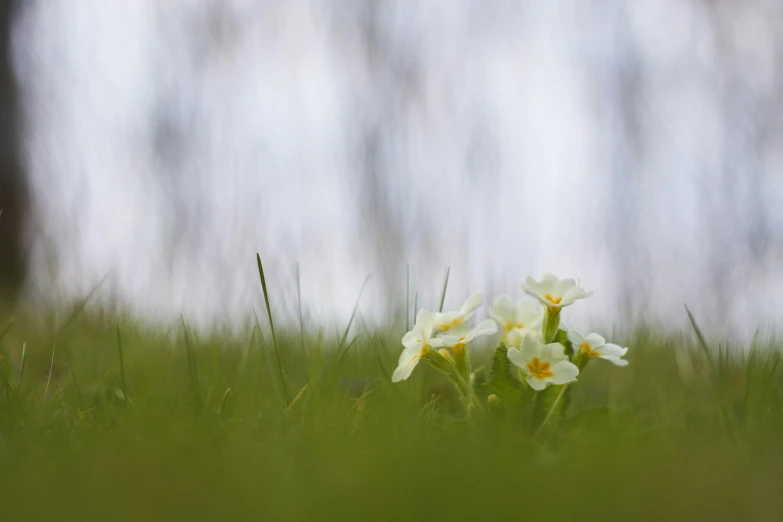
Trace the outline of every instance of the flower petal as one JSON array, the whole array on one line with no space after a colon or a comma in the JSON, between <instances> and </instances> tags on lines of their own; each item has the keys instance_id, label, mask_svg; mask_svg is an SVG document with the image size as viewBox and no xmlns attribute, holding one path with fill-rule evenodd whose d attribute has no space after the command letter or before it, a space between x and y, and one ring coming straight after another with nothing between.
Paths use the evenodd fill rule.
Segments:
<instances>
[{"instance_id":1,"label":"flower petal","mask_svg":"<svg viewBox=\"0 0 783 522\"><path fill-rule=\"evenodd\" d=\"M520 347L520 351L525 358L527 363L535 357L542 357L543 345L540 340L526 334L522 339Z\"/></svg>"},{"instance_id":2,"label":"flower petal","mask_svg":"<svg viewBox=\"0 0 783 522\"><path fill-rule=\"evenodd\" d=\"M422 347L423 347L424 343L416 343L412 345L405 348L401 354L398 360L398 365L402 365L416 357L420 356Z\"/></svg>"},{"instance_id":3,"label":"flower petal","mask_svg":"<svg viewBox=\"0 0 783 522\"><path fill-rule=\"evenodd\" d=\"M510 323L516 323L516 308L511 298L504 295L495 299L492 306L488 312L489 316L501 324Z\"/></svg>"},{"instance_id":4,"label":"flower petal","mask_svg":"<svg viewBox=\"0 0 783 522\"><path fill-rule=\"evenodd\" d=\"M583 336L574 330L568 330L567 337L570 342L577 347L582 345L586 340Z\"/></svg>"},{"instance_id":5,"label":"flower petal","mask_svg":"<svg viewBox=\"0 0 783 522\"><path fill-rule=\"evenodd\" d=\"M527 365L529 361L522 353L521 351L515 348L509 348L507 352L507 357L511 363L519 367L527 373L528 372Z\"/></svg>"},{"instance_id":6,"label":"flower petal","mask_svg":"<svg viewBox=\"0 0 783 522\"><path fill-rule=\"evenodd\" d=\"M562 361L552 366L551 370L554 375L551 378L551 383L559 385L575 381L579 373L578 367L569 361Z\"/></svg>"},{"instance_id":7,"label":"flower petal","mask_svg":"<svg viewBox=\"0 0 783 522\"><path fill-rule=\"evenodd\" d=\"M522 341L526 335L526 331L522 329L514 329L507 333L506 338L506 342L509 348L513 347L516 348L521 348Z\"/></svg>"},{"instance_id":8,"label":"flower petal","mask_svg":"<svg viewBox=\"0 0 783 522\"><path fill-rule=\"evenodd\" d=\"M466 341L470 341L478 337L482 336L491 335L495 334L498 330L497 324L492 319L488 319L483 321L468 333L466 337Z\"/></svg>"},{"instance_id":9,"label":"flower petal","mask_svg":"<svg viewBox=\"0 0 783 522\"><path fill-rule=\"evenodd\" d=\"M392 376L392 382L395 383L408 379L417 365L421 357L415 357L404 364L400 364L395 370Z\"/></svg>"},{"instance_id":10,"label":"flower petal","mask_svg":"<svg viewBox=\"0 0 783 522\"><path fill-rule=\"evenodd\" d=\"M532 388L537 391L544 390L548 384L546 380L540 379L531 375L529 375L526 380L531 387Z\"/></svg>"},{"instance_id":11,"label":"flower petal","mask_svg":"<svg viewBox=\"0 0 783 522\"><path fill-rule=\"evenodd\" d=\"M627 352L629 348L624 348L618 345L610 343L604 343L597 351L603 356L608 356L623 357Z\"/></svg>"},{"instance_id":12,"label":"flower petal","mask_svg":"<svg viewBox=\"0 0 783 522\"><path fill-rule=\"evenodd\" d=\"M417 314L416 319L415 326L420 328L425 335L426 333L426 338L430 336L432 332L433 322L433 315L431 311L425 309L421 309Z\"/></svg>"},{"instance_id":13,"label":"flower petal","mask_svg":"<svg viewBox=\"0 0 783 522\"><path fill-rule=\"evenodd\" d=\"M448 347L452 347L461 342L459 338L453 335L445 335L436 339L441 342L442 346Z\"/></svg>"},{"instance_id":14,"label":"flower petal","mask_svg":"<svg viewBox=\"0 0 783 522\"><path fill-rule=\"evenodd\" d=\"M590 333L585 339L593 348L597 348L605 345L607 341L603 337L596 333Z\"/></svg>"},{"instance_id":15,"label":"flower petal","mask_svg":"<svg viewBox=\"0 0 783 522\"><path fill-rule=\"evenodd\" d=\"M516 322L521 322L526 327L532 327L538 325L543 320L544 312L542 308L535 303L528 300L522 300L517 304L516 315Z\"/></svg>"},{"instance_id":16,"label":"flower petal","mask_svg":"<svg viewBox=\"0 0 783 522\"><path fill-rule=\"evenodd\" d=\"M483 304L483 295L480 293L475 293L470 296L462 306L460 310L461 313L466 315L472 312Z\"/></svg>"},{"instance_id":17,"label":"flower petal","mask_svg":"<svg viewBox=\"0 0 783 522\"><path fill-rule=\"evenodd\" d=\"M614 356L599 356L599 358L606 360L610 362L619 367L623 367L628 365L629 364L627 360L619 358L620 357Z\"/></svg>"},{"instance_id":18,"label":"flower petal","mask_svg":"<svg viewBox=\"0 0 783 522\"><path fill-rule=\"evenodd\" d=\"M565 353L565 348L562 344L558 343L550 343L545 346L543 350L543 360L551 362L557 362L561 361L568 360L568 357Z\"/></svg>"}]
</instances>

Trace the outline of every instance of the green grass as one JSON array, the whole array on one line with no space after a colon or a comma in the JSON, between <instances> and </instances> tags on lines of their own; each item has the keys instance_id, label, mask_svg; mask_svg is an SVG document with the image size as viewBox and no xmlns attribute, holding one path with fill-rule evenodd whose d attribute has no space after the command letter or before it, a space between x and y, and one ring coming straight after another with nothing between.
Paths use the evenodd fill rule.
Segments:
<instances>
[{"instance_id":1,"label":"green grass","mask_svg":"<svg viewBox=\"0 0 783 522\"><path fill-rule=\"evenodd\" d=\"M444 377L422 363L410 380L394 386L389 379L399 353L404 326L383 336L364 332L325 336L306 328L277 329L273 340L266 322L244 336L200 337L188 328L154 333L105 317L79 314L64 321L20 320L6 328L0 320L0 482L0 520L399 520L783 520L783 375L779 369L780 344L758 338L753 348L700 345L694 333L664 334L642 329L620 342L631 347L627 369L592 362L571 389L565 413L536 437L537 424L522 414L530 404L505 404L467 419L458 396ZM489 370L492 346L474 350L474 366Z\"/></svg>"}]
</instances>

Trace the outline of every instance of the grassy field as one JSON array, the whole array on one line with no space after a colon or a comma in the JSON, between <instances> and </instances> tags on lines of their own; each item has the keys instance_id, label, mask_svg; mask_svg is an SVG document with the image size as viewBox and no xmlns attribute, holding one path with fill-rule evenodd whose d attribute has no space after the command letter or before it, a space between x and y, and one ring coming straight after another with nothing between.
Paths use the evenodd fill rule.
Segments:
<instances>
[{"instance_id":1,"label":"grassy field","mask_svg":"<svg viewBox=\"0 0 783 522\"><path fill-rule=\"evenodd\" d=\"M495 520L783 520L783 382L779 368L780 345L769 339L758 339L753 347L700 345L694 332L670 333L641 330L620 341L630 348L627 368L598 363L589 365L543 430L541 408L534 407L546 394L486 406L488 387L478 387L485 407L470 414L446 378L423 364L409 380L393 385L390 378L399 357L405 325L383 336L354 331L338 338L296 331L277 332L277 351L266 321L242 339L228 336L198 337L184 326L171 332L151 332L101 316L79 313L57 320L19 319L0 328L0 520ZM490 341L473 349L474 363L486 377L491 370L494 346Z\"/></svg>"}]
</instances>

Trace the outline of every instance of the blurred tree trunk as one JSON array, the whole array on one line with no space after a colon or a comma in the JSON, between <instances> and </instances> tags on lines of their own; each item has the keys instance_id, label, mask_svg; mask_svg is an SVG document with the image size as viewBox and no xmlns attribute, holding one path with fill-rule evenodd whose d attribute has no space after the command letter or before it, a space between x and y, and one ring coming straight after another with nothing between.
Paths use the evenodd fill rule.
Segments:
<instances>
[{"instance_id":1,"label":"blurred tree trunk","mask_svg":"<svg viewBox=\"0 0 783 522\"><path fill-rule=\"evenodd\" d=\"M0 216L0 300L14 299L24 278L26 261L23 240L23 227L27 204L27 192L19 156L19 148L18 95L11 60L11 31L17 2L13 0L0 0L0 208L3 212Z\"/></svg>"}]
</instances>

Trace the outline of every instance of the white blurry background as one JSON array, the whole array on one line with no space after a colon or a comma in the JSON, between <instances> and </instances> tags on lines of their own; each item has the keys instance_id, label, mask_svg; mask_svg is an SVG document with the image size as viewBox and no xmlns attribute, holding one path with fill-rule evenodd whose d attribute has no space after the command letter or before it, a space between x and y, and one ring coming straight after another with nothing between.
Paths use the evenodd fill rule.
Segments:
<instances>
[{"instance_id":1,"label":"white blurry background","mask_svg":"<svg viewBox=\"0 0 783 522\"><path fill-rule=\"evenodd\" d=\"M328 326L347 321L364 278L372 275L359 309L363 322L379 325L400 318L405 307L407 266L413 265L420 305L436 306L445 267L452 266L448 304L456 306L472 291L520 296L519 281L546 271L579 278L594 297L569 309L568 325L611 325L645 321L677 327L685 325L684 302L710 328L747 335L757 327L776 323L783 310L783 4L775 0L599 0L543 1L426 0L304 1L253 0L28 1L14 30L14 63L23 94L26 145L25 158L33 193L35 228L29 296L67 300L82 296L107 274L96 302L129 311L146 322L165 323L184 317L205 327L219 323L238 325L263 304L254 259L258 251L265 263L277 315L295 321L297 262L306 319Z\"/></svg>"}]
</instances>

